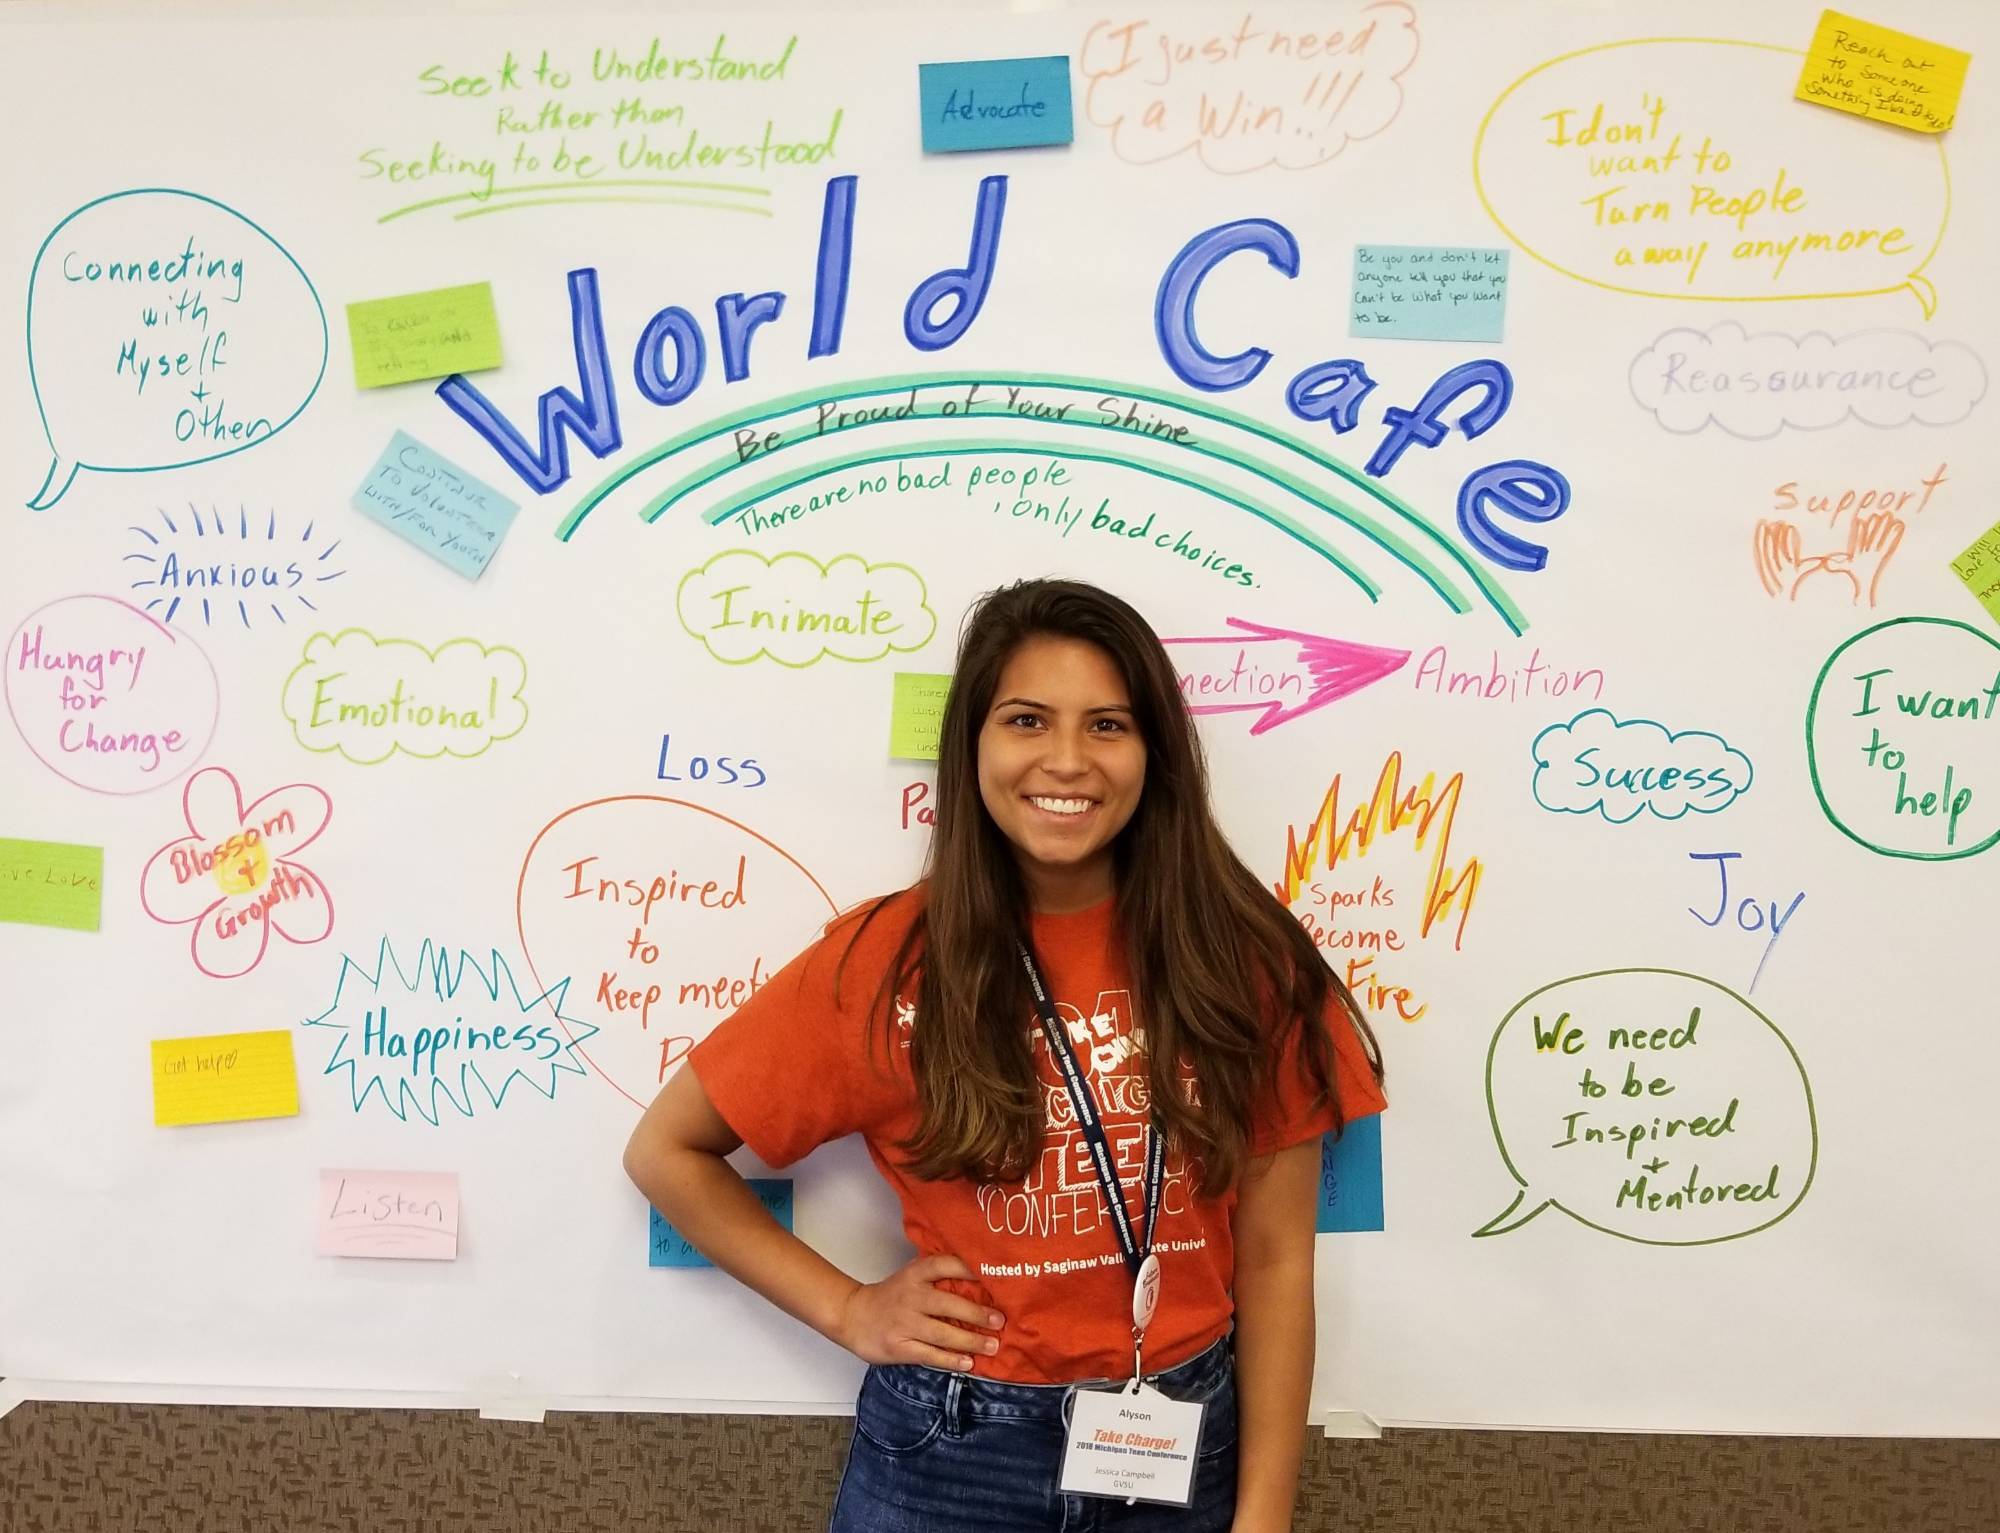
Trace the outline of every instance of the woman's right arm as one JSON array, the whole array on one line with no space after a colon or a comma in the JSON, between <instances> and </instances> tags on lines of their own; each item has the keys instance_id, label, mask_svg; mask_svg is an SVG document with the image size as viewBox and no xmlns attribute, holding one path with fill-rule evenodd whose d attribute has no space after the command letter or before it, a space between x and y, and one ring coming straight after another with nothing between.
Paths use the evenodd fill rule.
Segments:
<instances>
[{"instance_id":1,"label":"woman's right arm","mask_svg":"<svg viewBox=\"0 0 2000 1533\"><path fill-rule=\"evenodd\" d=\"M921 1257L877 1284L860 1284L780 1225L725 1158L743 1143L716 1109L692 1068L682 1068L668 1081L645 1112L625 1151L624 1169L652 1205L710 1262L830 1340L872 1363L918 1363L944 1369L970 1370L974 1354L987 1355L998 1349L995 1338L947 1322L998 1329L1001 1316L933 1285L943 1278L973 1279L972 1272L953 1256Z\"/></svg>"}]
</instances>

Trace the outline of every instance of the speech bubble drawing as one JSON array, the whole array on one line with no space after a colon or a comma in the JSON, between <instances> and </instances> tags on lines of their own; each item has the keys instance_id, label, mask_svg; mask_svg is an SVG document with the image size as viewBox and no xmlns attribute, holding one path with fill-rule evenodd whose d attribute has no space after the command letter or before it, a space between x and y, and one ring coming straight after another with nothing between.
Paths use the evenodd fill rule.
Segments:
<instances>
[{"instance_id":1,"label":"speech bubble drawing","mask_svg":"<svg viewBox=\"0 0 2000 1533\"><path fill-rule=\"evenodd\" d=\"M199 645L128 602L98 595L79 595L56 600L28 615L9 637L0 672L10 717L33 753L54 772L77 786L110 795L151 791L180 779L202 758L213 735L219 712L219 686L213 665Z\"/></svg>"},{"instance_id":2,"label":"speech bubble drawing","mask_svg":"<svg viewBox=\"0 0 2000 1533\"><path fill-rule=\"evenodd\" d=\"M1349 0L1349 4L1318 8L1310 31L1279 28L1248 8L1237 13L1188 11L1164 18L1093 22L1079 50L1079 66L1087 82L1083 107L1091 122L1109 132L1113 154L1129 164L1148 165L1189 152L1210 172L1234 176L1262 169L1303 170L1325 164L1352 143L1378 135L1396 118L1404 99L1401 78L1419 56L1417 13L1408 0Z\"/></svg>"},{"instance_id":3,"label":"speech bubble drawing","mask_svg":"<svg viewBox=\"0 0 2000 1533\"><path fill-rule=\"evenodd\" d=\"M824 565L807 554L787 551L769 559L749 550L727 550L684 576L676 592L677 613L686 632L700 639L715 658L727 664L744 664L767 657L794 669L809 666L826 656L852 662L867 662L925 647L936 631L936 613L928 607L924 580L914 569L899 563L872 564L857 555L843 553Z\"/></svg>"},{"instance_id":4,"label":"speech bubble drawing","mask_svg":"<svg viewBox=\"0 0 2000 1533\"><path fill-rule=\"evenodd\" d=\"M1489 1047L1486 1076L1489 1115L1500 1156L1522 1191L1474 1236L1509 1234L1552 1206L1598 1231L1648 1245L1702 1245L1752 1234L1779 1222L1804 1199L1817 1168L1817 1127L1809 1081L1797 1053L1772 1021L1743 997L1705 977L1670 969L1626 968L1570 976L1531 992L1502 1018Z\"/></svg>"},{"instance_id":5,"label":"speech bubble drawing","mask_svg":"<svg viewBox=\"0 0 2000 1533\"><path fill-rule=\"evenodd\" d=\"M1855 297L1909 290L1929 317L1938 297L1924 270L1942 241L1950 206L1949 174L1941 143L1833 113L1784 110L1803 55L1799 50L1728 39L1652 38L1602 44L1559 56L1526 72L1497 96L1475 136L1473 176L1482 204L1507 237L1535 259L1568 277L1613 291L1683 300L1757 301Z\"/></svg>"},{"instance_id":6,"label":"speech bubble drawing","mask_svg":"<svg viewBox=\"0 0 2000 1533\"><path fill-rule=\"evenodd\" d=\"M1833 651L1815 679L1805 720L1809 772L1820 807L1834 826L1857 843L1882 855L1922 860L1950 860L1983 853L2000 843L2000 647L2000 641L1966 623L1936 617L1908 616L1887 620L1852 636Z\"/></svg>"},{"instance_id":7,"label":"speech bubble drawing","mask_svg":"<svg viewBox=\"0 0 2000 1533\"><path fill-rule=\"evenodd\" d=\"M1880 328L1839 336L1817 331L1798 336L1782 332L1751 333L1733 321L1722 321L1704 331L1684 327L1666 331L1634 359L1627 376L1633 399L1667 431L1687 435L1712 425L1743 440L1766 440L1785 429L1820 430L1851 420L1884 430L1915 423L1939 427L1963 421L1984 397L1989 377L1981 357L1958 342L1931 343L1918 333Z\"/></svg>"},{"instance_id":8,"label":"speech bubble drawing","mask_svg":"<svg viewBox=\"0 0 2000 1533\"><path fill-rule=\"evenodd\" d=\"M403 1123L413 1114L436 1128L446 1107L471 1118L483 1101L491 1110L503 1108L516 1081L551 1101L563 1075L584 1076L575 1046L598 1030L561 1010L571 981L564 977L545 989L521 986L506 958L495 948L484 963L470 952L423 940L402 959L385 935L369 964L344 954L328 1008L301 1025L338 1032L323 1074L346 1072L352 1108L358 1115L372 1097Z\"/></svg>"},{"instance_id":9,"label":"speech bubble drawing","mask_svg":"<svg viewBox=\"0 0 2000 1533\"><path fill-rule=\"evenodd\" d=\"M1607 709L1588 709L1568 722L1543 729L1534 739L1532 793L1540 807L1555 813L1600 814L1613 824L1625 824L1646 811L1661 819L1678 819L1688 813L1716 813L1726 808L1750 786L1754 772L1749 758L1716 734L1698 731L1674 732L1649 719L1619 721Z\"/></svg>"},{"instance_id":10,"label":"speech bubble drawing","mask_svg":"<svg viewBox=\"0 0 2000 1533\"><path fill-rule=\"evenodd\" d=\"M516 736L527 724L525 659L514 649L459 637L433 650L413 641L396 638L380 639L362 628L349 628L337 634L315 633L307 642L301 663L287 676L280 707L301 747L316 752L336 751L357 764L378 764L398 751L423 759L480 756L492 743Z\"/></svg>"},{"instance_id":11,"label":"speech bubble drawing","mask_svg":"<svg viewBox=\"0 0 2000 1533\"><path fill-rule=\"evenodd\" d=\"M304 411L323 378L329 349L324 309L310 280L291 254L260 226L213 198L180 189L146 188L107 194L72 211L45 238L31 270L27 306L27 341L31 383L53 458L44 483L27 504L44 511L61 499L81 469L136 473L184 466L236 453L269 439Z\"/></svg>"}]
</instances>

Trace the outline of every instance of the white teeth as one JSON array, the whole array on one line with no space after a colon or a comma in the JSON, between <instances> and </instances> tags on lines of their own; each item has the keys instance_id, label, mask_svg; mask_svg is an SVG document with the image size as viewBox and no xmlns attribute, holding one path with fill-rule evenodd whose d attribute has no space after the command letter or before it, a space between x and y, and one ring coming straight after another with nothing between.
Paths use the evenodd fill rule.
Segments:
<instances>
[{"instance_id":1,"label":"white teeth","mask_svg":"<svg viewBox=\"0 0 2000 1533\"><path fill-rule=\"evenodd\" d=\"M1091 801L1087 799L1067 799L1031 796L1030 801L1037 807L1050 812L1067 815L1079 814L1091 807Z\"/></svg>"}]
</instances>

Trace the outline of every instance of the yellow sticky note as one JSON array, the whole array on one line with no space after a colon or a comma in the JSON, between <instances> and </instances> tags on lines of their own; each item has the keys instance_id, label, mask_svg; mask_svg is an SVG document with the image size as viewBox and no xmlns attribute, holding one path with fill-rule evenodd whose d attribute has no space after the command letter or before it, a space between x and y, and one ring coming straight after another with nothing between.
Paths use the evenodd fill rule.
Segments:
<instances>
[{"instance_id":1,"label":"yellow sticky note","mask_svg":"<svg viewBox=\"0 0 2000 1533\"><path fill-rule=\"evenodd\" d=\"M500 367L502 361L500 340L490 284L482 282L348 304L346 309L356 387L366 389Z\"/></svg>"},{"instance_id":2,"label":"yellow sticky note","mask_svg":"<svg viewBox=\"0 0 2000 1533\"><path fill-rule=\"evenodd\" d=\"M1995 621L2000 623L2000 523L1996 523L1951 561L1954 572L1969 591Z\"/></svg>"},{"instance_id":3,"label":"yellow sticky note","mask_svg":"<svg viewBox=\"0 0 2000 1533\"><path fill-rule=\"evenodd\" d=\"M151 1043L155 1126L177 1126L297 1115L299 1108L292 1035L286 1030L264 1031L155 1040Z\"/></svg>"},{"instance_id":4,"label":"yellow sticky note","mask_svg":"<svg viewBox=\"0 0 2000 1533\"><path fill-rule=\"evenodd\" d=\"M1822 13L1794 92L1797 99L1925 133L1938 133L1951 128L1970 58L1968 53L1828 9Z\"/></svg>"},{"instance_id":5,"label":"yellow sticky note","mask_svg":"<svg viewBox=\"0 0 2000 1533\"><path fill-rule=\"evenodd\" d=\"M894 679L889 755L892 759L937 760L942 718L952 679L949 675L897 672Z\"/></svg>"}]
</instances>

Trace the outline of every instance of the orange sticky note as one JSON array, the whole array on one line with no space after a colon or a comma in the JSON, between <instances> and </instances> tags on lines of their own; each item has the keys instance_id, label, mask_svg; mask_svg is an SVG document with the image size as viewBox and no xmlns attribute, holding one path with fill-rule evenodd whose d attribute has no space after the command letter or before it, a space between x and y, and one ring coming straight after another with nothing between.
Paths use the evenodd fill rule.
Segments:
<instances>
[{"instance_id":1,"label":"orange sticky note","mask_svg":"<svg viewBox=\"0 0 2000 1533\"><path fill-rule=\"evenodd\" d=\"M179 1126L298 1115L299 1106L292 1037L288 1030L276 1030L155 1040L151 1044L155 1126Z\"/></svg>"},{"instance_id":2,"label":"orange sticky note","mask_svg":"<svg viewBox=\"0 0 2000 1533\"><path fill-rule=\"evenodd\" d=\"M1794 92L1797 99L1924 133L1940 133L1952 127L1970 58L1968 53L1828 9L1822 13Z\"/></svg>"}]
</instances>

